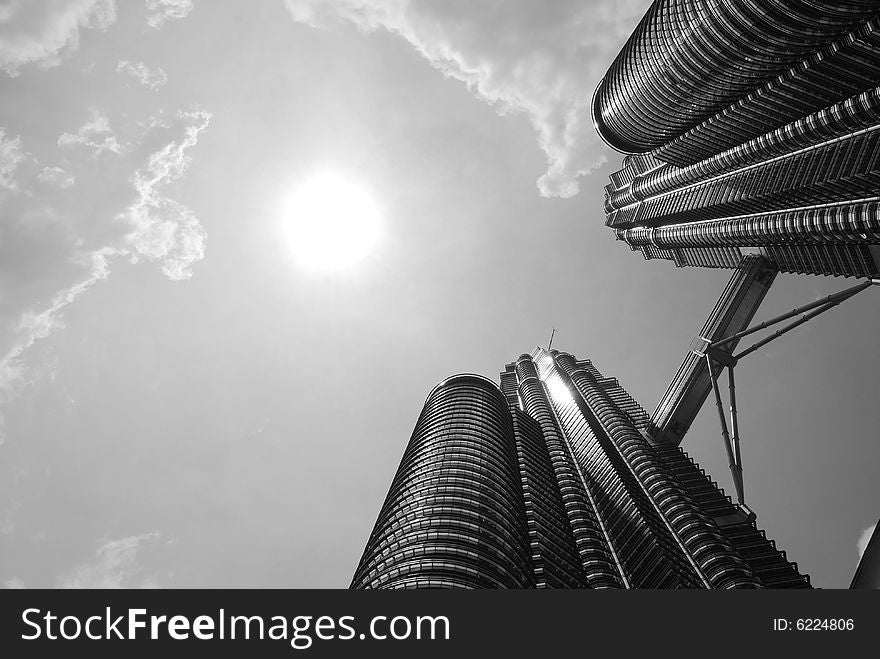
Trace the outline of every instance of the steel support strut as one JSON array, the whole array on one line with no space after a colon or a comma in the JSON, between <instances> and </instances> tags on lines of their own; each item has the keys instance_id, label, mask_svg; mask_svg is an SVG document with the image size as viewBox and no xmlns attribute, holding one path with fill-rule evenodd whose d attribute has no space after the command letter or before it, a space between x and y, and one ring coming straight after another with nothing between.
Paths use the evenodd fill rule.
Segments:
<instances>
[{"instance_id":1,"label":"steel support strut","mask_svg":"<svg viewBox=\"0 0 880 659\"><path fill-rule=\"evenodd\" d=\"M736 473L734 481L737 491L738 500L740 504L744 504L744 491L742 461L738 425L735 391L734 368L736 362L731 362L728 367L730 408L732 439L734 460Z\"/></svg>"},{"instance_id":2,"label":"steel support strut","mask_svg":"<svg viewBox=\"0 0 880 659\"><path fill-rule=\"evenodd\" d=\"M871 286L880 284L880 280L867 280L852 287L813 302L794 309L784 314L777 316L752 327L733 334L712 344L713 348L720 348L734 341L810 310L828 305L823 311L834 306Z\"/></svg>"},{"instance_id":3,"label":"steel support strut","mask_svg":"<svg viewBox=\"0 0 880 659\"><path fill-rule=\"evenodd\" d=\"M714 363L711 357L707 354L706 359L715 398L721 429L724 447L728 457L729 466L737 494L738 503L744 503L744 496L741 475L742 471L737 458L738 448L738 436L736 441L737 449L735 450L729 434L715 370ZM733 423L735 424L735 404L731 406Z\"/></svg>"},{"instance_id":4,"label":"steel support strut","mask_svg":"<svg viewBox=\"0 0 880 659\"><path fill-rule=\"evenodd\" d=\"M744 494L742 460L737 413L734 368L740 359L756 351L767 344L873 285L880 285L880 279L870 279L857 285L795 309L713 343L705 339L706 344L702 351L698 353L705 357L714 394L720 423L723 442L727 456L738 502L744 505ZM719 349L743 337L799 315L804 314L795 321L787 325L735 355ZM729 432L717 379L720 375L715 366L728 369L730 424Z\"/></svg>"}]
</instances>

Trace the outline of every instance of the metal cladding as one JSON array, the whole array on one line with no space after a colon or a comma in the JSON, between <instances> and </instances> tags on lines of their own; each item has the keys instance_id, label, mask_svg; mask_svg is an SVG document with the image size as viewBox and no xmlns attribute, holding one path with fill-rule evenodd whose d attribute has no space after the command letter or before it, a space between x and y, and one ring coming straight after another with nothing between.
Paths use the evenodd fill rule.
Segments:
<instances>
[{"instance_id":1,"label":"metal cladding","mask_svg":"<svg viewBox=\"0 0 880 659\"><path fill-rule=\"evenodd\" d=\"M880 589L880 523L875 525L867 544L862 554L860 561L853 579L850 588L855 589Z\"/></svg>"},{"instance_id":2,"label":"metal cladding","mask_svg":"<svg viewBox=\"0 0 880 659\"><path fill-rule=\"evenodd\" d=\"M746 253L760 253L780 271L838 276L872 277L880 273L880 48L880 1L818 3L808 0L719 2L710 0L656 0L594 93L594 122L606 143L629 154L606 188L606 223L620 239L649 259L662 258L683 266L735 268Z\"/></svg>"},{"instance_id":3,"label":"metal cladding","mask_svg":"<svg viewBox=\"0 0 880 659\"><path fill-rule=\"evenodd\" d=\"M803 61L823 46L852 30L876 11L876 2L839 0L835 3L818 3L813 0L741 0L737 2L720 2L716 0L657 0L649 9L601 82L596 95L595 116L601 134L607 142L628 153L643 153L661 146L719 112L768 81Z\"/></svg>"},{"instance_id":4,"label":"metal cladding","mask_svg":"<svg viewBox=\"0 0 880 659\"><path fill-rule=\"evenodd\" d=\"M519 396L525 413L538 423L541 433L541 442L545 448L552 472L548 490L552 498L558 491L571 534L584 575L583 586L591 585L595 587L619 587L623 585L612 554L609 550L606 538L594 511L594 506L565 434L559 426L542 382L539 378L534 363L529 355L522 355L516 363L515 368ZM536 493L538 501L547 497L539 489ZM535 515L535 525L542 519ZM540 543L544 534L537 534Z\"/></svg>"},{"instance_id":5,"label":"metal cladding","mask_svg":"<svg viewBox=\"0 0 880 659\"><path fill-rule=\"evenodd\" d=\"M699 509L626 415L617 408L593 374L578 365L571 355L561 354L555 358L556 364L569 378L568 386L578 393L585 404L584 416L592 414L601 427L596 429L598 435L605 434L604 441L609 461L617 466L616 475L629 488L632 500L640 502L641 517L650 521L656 546L663 549L667 558L665 566L676 574L694 574L702 585L714 588L758 587L759 580L722 534Z\"/></svg>"},{"instance_id":6,"label":"metal cladding","mask_svg":"<svg viewBox=\"0 0 880 659\"><path fill-rule=\"evenodd\" d=\"M356 573L352 585L361 588L527 588L534 584L513 424L507 402L494 383L478 376L464 375L447 379L433 390L426 401Z\"/></svg>"},{"instance_id":7,"label":"metal cladding","mask_svg":"<svg viewBox=\"0 0 880 659\"><path fill-rule=\"evenodd\" d=\"M809 581L756 527L752 513L732 503L683 452L673 445L653 446L638 430L649 425L648 415L613 378L605 378L590 362L538 348L533 355L523 355L501 373L501 388L476 375L455 376L441 383L429 395L352 582L351 588L718 588L809 587Z\"/></svg>"}]
</instances>

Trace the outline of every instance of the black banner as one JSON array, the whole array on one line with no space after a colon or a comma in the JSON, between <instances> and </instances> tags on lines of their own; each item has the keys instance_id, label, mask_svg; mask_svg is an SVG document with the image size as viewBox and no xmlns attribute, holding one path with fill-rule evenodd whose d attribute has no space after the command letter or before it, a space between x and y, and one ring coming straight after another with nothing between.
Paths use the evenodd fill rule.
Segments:
<instances>
[{"instance_id":1,"label":"black banner","mask_svg":"<svg viewBox=\"0 0 880 659\"><path fill-rule=\"evenodd\" d=\"M506 652L516 656L544 656L549 652L610 648L625 652L666 650L685 655L719 650L835 651L864 648L874 641L880 608L880 591L469 591L427 591L393 592L326 590L168 590L112 591L6 590L0 596L0 643L5 656L53 656L80 650L93 657L152 656L172 657L231 650L254 656L347 656L365 652L385 656L448 656L452 653Z\"/></svg>"}]
</instances>

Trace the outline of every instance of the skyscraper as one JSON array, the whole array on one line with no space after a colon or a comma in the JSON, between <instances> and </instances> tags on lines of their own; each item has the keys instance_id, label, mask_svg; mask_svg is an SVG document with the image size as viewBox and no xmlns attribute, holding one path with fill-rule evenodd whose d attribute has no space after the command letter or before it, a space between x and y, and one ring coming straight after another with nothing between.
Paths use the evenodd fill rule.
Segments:
<instances>
[{"instance_id":1,"label":"skyscraper","mask_svg":"<svg viewBox=\"0 0 880 659\"><path fill-rule=\"evenodd\" d=\"M539 348L505 367L500 386L479 375L457 375L438 384L428 396L354 576L351 588L724 588L809 587L809 581L755 525L755 516L748 508L732 503L681 449L671 444L652 445L640 431L648 425L648 415L613 378L605 378L590 361Z\"/></svg>"},{"instance_id":2,"label":"skyscraper","mask_svg":"<svg viewBox=\"0 0 880 659\"><path fill-rule=\"evenodd\" d=\"M736 268L745 254L761 254L778 271L839 276L872 277L880 272L880 51L880 2L861 0L818 3L811 0L655 0L597 87L592 104L595 127L608 145L625 154L623 169L613 174L604 199L608 225L620 239L649 259L669 259L679 266Z\"/></svg>"},{"instance_id":3,"label":"skyscraper","mask_svg":"<svg viewBox=\"0 0 880 659\"><path fill-rule=\"evenodd\" d=\"M736 364L734 335L748 327L777 272L877 278L880 264L880 2L865 0L818 3L811 0L655 0L595 90L592 109L595 127L606 144L625 154L622 170L613 173L605 195L606 222L618 238L648 259L668 259L677 265L736 269L657 407L646 431L655 442L680 443L704 402L722 368ZM722 341L725 349L706 360L708 347Z\"/></svg>"}]
</instances>

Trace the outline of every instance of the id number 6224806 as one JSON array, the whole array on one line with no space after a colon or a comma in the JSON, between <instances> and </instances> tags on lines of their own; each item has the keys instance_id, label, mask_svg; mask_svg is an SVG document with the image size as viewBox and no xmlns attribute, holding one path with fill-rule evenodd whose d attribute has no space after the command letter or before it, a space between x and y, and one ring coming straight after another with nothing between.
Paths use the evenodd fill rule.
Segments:
<instances>
[{"instance_id":1,"label":"id number 6224806","mask_svg":"<svg viewBox=\"0 0 880 659\"><path fill-rule=\"evenodd\" d=\"M854 619L850 618L799 618L795 620L783 618L773 618L773 631L852 631L855 627Z\"/></svg>"}]
</instances>

